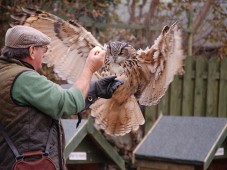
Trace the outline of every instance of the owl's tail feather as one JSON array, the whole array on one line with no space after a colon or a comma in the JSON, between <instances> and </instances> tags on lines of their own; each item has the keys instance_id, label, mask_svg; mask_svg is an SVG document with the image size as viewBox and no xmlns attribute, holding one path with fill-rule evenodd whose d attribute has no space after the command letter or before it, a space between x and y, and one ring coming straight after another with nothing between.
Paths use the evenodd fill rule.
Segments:
<instances>
[{"instance_id":1,"label":"owl's tail feather","mask_svg":"<svg viewBox=\"0 0 227 170\"><path fill-rule=\"evenodd\" d=\"M91 108L91 115L96 118L95 120L96 122L107 134L115 136L122 136L131 131L135 131L138 130L140 125L144 124L145 121L141 111L134 96L130 96L126 101L119 105L115 99L114 98L108 99L100 99L93 104L90 108Z\"/></svg>"}]
</instances>

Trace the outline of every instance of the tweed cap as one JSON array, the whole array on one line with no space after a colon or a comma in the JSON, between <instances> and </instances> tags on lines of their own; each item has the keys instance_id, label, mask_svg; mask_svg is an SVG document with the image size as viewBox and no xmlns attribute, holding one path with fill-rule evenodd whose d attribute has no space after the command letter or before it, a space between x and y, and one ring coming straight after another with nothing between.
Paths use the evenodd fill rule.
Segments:
<instances>
[{"instance_id":1,"label":"tweed cap","mask_svg":"<svg viewBox=\"0 0 227 170\"><path fill-rule=\"evenodd\" d=\"M5 45L6 47L17 48L27 48L33 45L36 46L40 46L47 45L51 42L51 38L46 35L38 30L28 26L24 26L18 25L19 26L15 26L7 30L5 37Z\"/></svg>"}]
</instances>

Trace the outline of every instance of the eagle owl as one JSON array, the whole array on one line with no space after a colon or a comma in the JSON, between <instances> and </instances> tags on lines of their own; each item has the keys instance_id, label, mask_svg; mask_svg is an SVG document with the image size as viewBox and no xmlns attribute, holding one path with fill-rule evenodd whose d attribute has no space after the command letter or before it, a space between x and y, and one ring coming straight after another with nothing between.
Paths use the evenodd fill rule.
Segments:
<instances>
[{"instance_id":1,"label":"eagle owl","mask_svg":"<svg viewBox=\"0 0 227 170\"><path fill-rule=\"evenodd\" d=\"M73 21L66 21L52 14L40 10L25 8L21 14L12 16L15 20L15 24L27 25L35 28L41 31L53 39L47 52L44 57L44 61L49 67L53 67L56 74L63 79L72 84L78 77L82 70L87 56L90 50L95 46L99 46L107 51L107 55L104 66L94 75L94 78L98 78L112 75L116 75L118 79L124 80L124 84L119 87L114 93L111 99L99 99L90 107L91 111L91 115L95 118L95 122L108 134L117 136L121 136L132 131L136 131L145 121L139 106L138 102L142 105L148 106L157 104L166 91L174 76L182 66L184 58L182 47L181 31L176 24L164 27L161 33L150 48L136 50L129 44L125 42L111 42L103 46L94 38L94 36L78 23Z\"/></svg>"}]
</instances>

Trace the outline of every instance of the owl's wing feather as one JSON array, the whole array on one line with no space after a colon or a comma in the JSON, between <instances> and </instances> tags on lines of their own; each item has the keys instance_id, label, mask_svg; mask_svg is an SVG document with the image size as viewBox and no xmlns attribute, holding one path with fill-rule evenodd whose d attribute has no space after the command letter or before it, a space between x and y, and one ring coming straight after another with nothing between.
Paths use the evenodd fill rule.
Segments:
<instances>
[{"instance_id":1,"label":"owl's wing feather","mask_svg":"<svg viewBox=\"0 0 227 170\"><path fill-rule=\"evenodd\" d=\"M181 32L176 23L169 27L165 26L163 29L161 34L156 40L154 44L151 48L147 48L146 50L141 50L137 51L137 57L142 67L142 71L145 76L148 83L139 98L139 104L148 106L152 105L157 104L165 93L168 88L169 84L172 82L174 77L182 66L183 66L183 62L184 58L182 46Z\"/></svg>"},{"instance_id":2,"label":"owl's wing feather","mask_svg":"<svg viewBox=\"0 0 227 170\"><path fill-rule=\"evenodd\" d=\"M68 22L54 15L40 10L28 8L23 8L23 13L14 15L11 17L15 20L15 24L30 26L39 30L50 37L51 41L48 51L45 55L43 61L49 67L53 66L54 72L58 74L58 76L64 80L66 80L70 83L72 83L77 79L80 74L82 70L89 52L93 47L98 46L103 47L95 38L94 36L83 27L73 20Z\"/></svg>"},{"instance_id":3,"label":"owl's wing feather","mask_svg":"<svg viewBox=\"0 0 227 170\"><path fill-rule=\"evenodd\" d=\"M96 118L95 121L100 127L100 128L104 129L107 134L112 135L118 136L122 136L129 132L138 130L140 125L144 124L145 121L135 97L132 94L123 104L119 104L117 100L113 97L112 99L103 99L101 98L94 103L91 107L92 111L91 110L91 115Z\"/></svg>"}]
</instances>

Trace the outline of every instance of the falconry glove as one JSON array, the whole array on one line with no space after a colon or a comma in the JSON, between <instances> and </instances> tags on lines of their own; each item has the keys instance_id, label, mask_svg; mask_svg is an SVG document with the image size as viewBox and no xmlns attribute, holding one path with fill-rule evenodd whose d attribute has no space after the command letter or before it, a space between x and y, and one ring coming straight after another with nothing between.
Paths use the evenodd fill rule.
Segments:
<instances>
[{"instance_id":1,"label":"falconry glove","mask_svg":"<svg viewBox=\"0 0 227 170\"><path fill-rule=\"evenodd\" d=\"M80 113L89 108L91 104L93 104L99 97L101 98L110 99L115 91L119 86L123 84L123 80L119 80L115 78L118 76L108 76L110 77L105 77L100 79L96 81L91 81L90 87L88 91L88 94L85 100L85 108L78 113L78 119L77 128L80 122L81 118L81 117Z\"/></svg>"}]
</instances>

